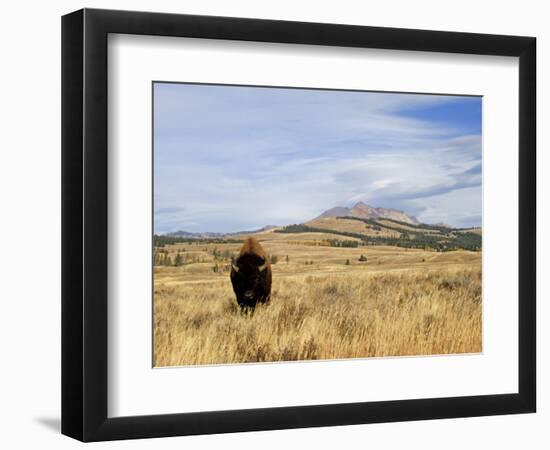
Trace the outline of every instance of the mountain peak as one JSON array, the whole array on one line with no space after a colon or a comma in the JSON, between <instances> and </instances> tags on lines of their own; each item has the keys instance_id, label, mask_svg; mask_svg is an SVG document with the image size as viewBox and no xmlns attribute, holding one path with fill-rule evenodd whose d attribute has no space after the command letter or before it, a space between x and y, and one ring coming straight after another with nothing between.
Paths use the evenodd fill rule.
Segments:
<instances>
[{"instance_id":1,"label":"mountain peak","mask_svg":"<svg viewBox=\"0 0 550 450\"><path fill-rule=\"evenodd\" d=\"M368 219L391 219L415 225L420 223L416 218L396 209L377 207L370 206L359 200L354 206L350 208L339 206L330 209L324 212L317 218L336 217L342 217L347 216Z\"/></svg>"}]
</instances>

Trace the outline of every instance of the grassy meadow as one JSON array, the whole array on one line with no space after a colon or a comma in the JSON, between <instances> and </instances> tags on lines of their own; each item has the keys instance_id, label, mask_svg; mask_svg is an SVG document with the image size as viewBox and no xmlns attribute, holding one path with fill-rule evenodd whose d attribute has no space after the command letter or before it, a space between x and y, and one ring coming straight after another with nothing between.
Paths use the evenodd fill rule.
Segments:
<instances>
[{"instance_id":1,"label":"grassy meadow","mask_svg":"<svg viewBox=\"0 0 550 450\"><path fill-rule=\"evenodd\" d=\"M341 238L327 233L286 233L264 232L256 235L267 252L272 256L273 285L270 304L257 307L254 315L243 315L238 308L229 278L230 257L238 252L241 243L182 243L164 246L162 251L173 260L178 259L181 266L154 266L154 367L256 362L466 353L482 352L481 253L463 250L445 252L384 246L336 247L326 245L327 240Z\"/></svg>"}]
</instances>

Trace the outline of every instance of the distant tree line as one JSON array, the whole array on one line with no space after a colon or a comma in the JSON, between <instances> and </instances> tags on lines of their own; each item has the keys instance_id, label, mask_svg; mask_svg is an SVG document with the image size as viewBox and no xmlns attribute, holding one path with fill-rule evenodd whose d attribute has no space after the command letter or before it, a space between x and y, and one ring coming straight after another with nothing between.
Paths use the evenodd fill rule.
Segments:
<instances>
[{"instance_id":1,"label":"distant tree line","mask_svg":"<svg viewBox=\"0 0 550 450\"><path fill-rule=\"evenodd\" d=\"M412 236L401 228L383 225L383 227L400 233L400 237L367 236L363 234L330 229L313 227L302 224L293 224L274 231L281 233L306 233L310 232L329 233L359 239L362 245L380 245L395 246L404 248L431 249L441 252L451 251L459 249L463 249L473 251L480 251L482 248L482 243L481 236L475 233L468 232L460 233L456 233L451 229L446 227L426 225L416 226L420 232L415 232ZM375 220L346 217L341 218L357 220L364 222L372 226L380 226ZM422 233L422 226L424 230L439 230L448 234L437 235ZM410 227L413 225L388 219L383 219Z\"/></svg>"},{"instance_id":2,"label":"distant tree line","mask_svg":"<svg viewBox=\"0 0 550 450\"><path fill-rule=\"evenodd\" d=\"M239 239L211 238L203 238L181 237L161 235L156 235L156 233L153 237L153 247L163 247L166 245L172 245L180 243L193 244L221 244L242 243L243 241Z\"/></svg>"},{"instance_id":3,"label":"distant tree line","mask_svg":"<svg viewBox=\"0 0 550 450\"><path fill-rule=\"evenodd\" d=\"M356 248L359 247L359 241L355 240L346 240L330 239L327 241L330 247Z\"/></svg>"},{"instance_id":4,"label":"distant tree line","mask_svg":"<svg viewBox=\"0 0 550 450\"><path fill-rule=\"evenodd\" d=\"M178 267L187 264L198 263L203 261L199 256L195 255L191 255L179 250L177 252L173 257L165 250L162 248L160 248L155 250L153 257L153 264L156 266L169 266Z\"/></svg>"}]
</instances>

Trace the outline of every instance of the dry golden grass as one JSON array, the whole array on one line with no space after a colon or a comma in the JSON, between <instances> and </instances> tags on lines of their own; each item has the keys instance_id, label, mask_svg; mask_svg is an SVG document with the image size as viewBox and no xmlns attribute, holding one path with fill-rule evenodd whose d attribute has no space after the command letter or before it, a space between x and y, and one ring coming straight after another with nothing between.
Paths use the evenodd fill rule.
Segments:
<instances>
[{"instance_id":1,"label":"dry golden grass","mask_svg":"<svg viewBox=\"0 0 550 450\"><path fill-rule=\"evenodd\" d=\"M287 236L288 242L281 241L279 236L261 243L270 253L279 255L279 262L273 266L272 300L269 305L258 307L253 315L244 315L238 310L227 271L213 273L211 261L176 267L155 267L154 325L154 366L163 366L327 359L359 358L377 356L421 355L480 352L482 347L481 282L481 253L463 251L440 253L384 247L349 249L289 244L296 236ZM357 263L357 256L365 252L369 260L365 263ZM238 248L236 244L227 244L228 249ZM290 254L290 262L285 262L285 254ZM209 255L207 246L203 258Z\"/></svg>"}]
</instances>

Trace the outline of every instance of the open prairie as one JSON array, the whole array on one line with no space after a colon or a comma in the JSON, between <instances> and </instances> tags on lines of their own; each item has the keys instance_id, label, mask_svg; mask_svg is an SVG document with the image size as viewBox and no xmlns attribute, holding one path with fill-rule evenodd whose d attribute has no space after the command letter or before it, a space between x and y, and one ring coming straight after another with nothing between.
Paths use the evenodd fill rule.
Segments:
<instances>
[{"instance_id":1,"label":"open prairie","mask_svg":"<svg viewBox=\"0 0 550 450\"><path fill-rule=\"evenodd\" d=\"M154 366L164 366L325 359L359 358L381 356L424 355L480 352L482 348L481 251L458 250L445 252L385 246L334 247L329 244L336 236L328 233L278 233L271 231L255 234L271 258L273 275L271 302L256 308L255 314L242 314L237 306L229 277L231 257L239 251L241 237L233 236L230 243L208 243L204 241L166 245L157 251L177 262L178 266L154 265Z\"/></svg>"}]
</instances>

